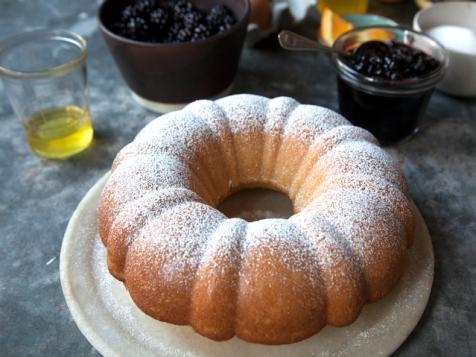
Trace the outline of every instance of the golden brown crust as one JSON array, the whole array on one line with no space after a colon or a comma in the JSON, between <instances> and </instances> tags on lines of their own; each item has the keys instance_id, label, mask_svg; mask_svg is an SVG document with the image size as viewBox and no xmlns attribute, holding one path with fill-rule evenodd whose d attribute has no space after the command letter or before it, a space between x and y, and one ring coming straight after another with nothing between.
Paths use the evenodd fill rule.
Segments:
<instances>
[{"instance_id":1,"label":"golden brown crust","mask_svg":"<svg viewBox=\"0 0 476 357\"><path fill-rule=\"evenodd\" d=\"M414 238L414 222L407 185L403 174L368 132L351 126L339 115L321 107L300 105L291 98L268 99L255 96L243 95L223 99L216 102L200 101L191 104L183 111L165 115L153 122L119 153L113 163L112 174L102 194L98 214L99 235L107 248L109 271L118 279L123 281L136 305L153 318L180 325L190 324L201 335L220 341L236 336L247 341L266 344L280 344L296 342L311 336L326 325L345 326L356 319L365 303L380 300L396 285L404 269L404 255ZM253 187L269 188L288 194L293 203L295 215L288 220L265 220L251 223L238 219L228 219L213 208L232 192Z\"/></svg>"}]
</instances>

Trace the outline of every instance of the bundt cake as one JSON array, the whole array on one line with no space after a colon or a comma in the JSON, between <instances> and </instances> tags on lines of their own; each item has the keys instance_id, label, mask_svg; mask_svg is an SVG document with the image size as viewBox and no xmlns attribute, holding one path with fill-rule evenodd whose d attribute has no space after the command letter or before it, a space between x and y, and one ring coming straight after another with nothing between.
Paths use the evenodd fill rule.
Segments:
<instances>
[{"instance_id":1,"label":"bundt cake","mask_svg":"<svg viewBox=\"0 0 476 357\"><path fill-rule=\"evenodd\" d=\"M199 334L215 340L227 340L235 335L247 341L265 344L287 344L310 337L326 325L343 326L352 323L358 316L364 304L379 300L395 286L403 272L405 251L412 245L414 222L407 185L402 172L369 132L353 126L339 114L321 107L301 104L288 97L270 99L253 95L234 95L215 101L201 100L190 104L182 110L164 115L148 124L132 142L121 150L113 163L112 172L102 194L98 215L100 237L107 248L108 266L112 275L124 283L136 305L152 318L175 324L192 326ZM287 194L293 203L294 215L288 219L266 219L253 222L227 217L215 208L231 192L252 187L270 188Z\"/></svg>"}]
</instances>

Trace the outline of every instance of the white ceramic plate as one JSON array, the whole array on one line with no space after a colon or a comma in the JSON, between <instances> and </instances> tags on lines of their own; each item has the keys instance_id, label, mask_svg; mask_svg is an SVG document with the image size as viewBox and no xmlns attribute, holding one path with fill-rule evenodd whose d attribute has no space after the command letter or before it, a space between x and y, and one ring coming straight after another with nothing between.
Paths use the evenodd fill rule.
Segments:
<instances>
[{"instance_id":1,"label":"white ceramic plate","mask_svg":"<svg viewBox=\"0 0 476 357\"><path fill-rule=\"evenodd\" d=\"M397 288L380 302L365 306L357 321L344 328L325 327L320 333L304 341L290 345L268 346L248 343L236 338L223 342L215 342L198 335L189 326L177 326L160 322L149 317L136 307L122 284L109 275L106 265L105 250L97 234L96 214L101 191L108 177L108 173L93 186L80 203L71 218L64 236L60 260L60 277L65 298L74 320L87 339L102 355L109 356L245 356L378 356L388 355L397 349L417 324L426 306L431 291L434 261L431 240L425 224L416 206L417 234L415 243L407 255L407 268Z\"/></svg>"}]
</instances>

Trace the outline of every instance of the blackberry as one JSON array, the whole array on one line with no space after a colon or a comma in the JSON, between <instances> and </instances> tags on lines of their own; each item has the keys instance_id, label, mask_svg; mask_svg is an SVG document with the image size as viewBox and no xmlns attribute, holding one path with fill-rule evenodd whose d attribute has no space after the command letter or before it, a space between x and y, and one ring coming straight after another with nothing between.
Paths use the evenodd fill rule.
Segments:
<instances>
[{"instance_id":1,"label":"blackberry","mask_svg":"<svg viewBox=\"0 0 476 357\"><path fill-rule=\"evenodd\" d=\"M183 21L184 27L189 28L187 29L192 29L198 26L201 22L203 18L203 14L199 11L195 10L185 14L183 17Z\"/></svg>"},{"instance_id":2,"label":"blackberry","mask_svg":"<svg viewBox=\"0 0 476 357\"><path fill-rule=\"evenodd\" d=\"M148 28L149 28L144 19L143 19L139 17L131 17L125 24L125 31L129 38L136 40L145 40L147 37Z\"/></svg>"},{"instance_id":3,"label":"blackberry","mask_svg":"<svg viewBox=\"0 0 476 357\"><path fill-rule=\"evenodd\" d=\"M141 0L133 4L126 6L119 15L119 20L111 25L111 29L116 33L122 36L139 41L156 42L178 42L197 41L202 40L221 32L227 31L236 21L235 17L230 9L222 5L215 5L207 12L194 7L192 3L188 0L167 0L163 1L157 0Z\"/></svg>"},{"instance_id":4,"label":"blackberry","mask_svg":"<svg viewBox=\"0 0 476 357\"><path fill-rule=\"evenodd\" d=\"M128 21L132 18L141 18L145 20L148 14L156 8L156 4L155 0L143 0L131 5L126 6L121 13L121 19L124 23Z\"/></svg>"},{"instance_id":5,"label":"blackberry","mask_svg":"<svg viewBox=\"0 0 476 357\"><path fill-rule=\"evenodd\" d=\"M206 17L206 21L210 27L212 31L217 32L221 32L225 31L231 27L236 21L234 16L230 9L223 5L215 5L211 8Z\"/></svg>"},{"instance_id":6,"label":"blackberry","mask_svg":"<svg viewBox=\"0 0 476 357\"><path fill-rule=\"evenodd\" d=\"M211 36L210 31L205 25L201 24L199 24L196 28L195 26L194 32L191 39L192 42L203 40Z\"/></svg>"},{"instance_id":7,"label":"blackberry","mask_svg":"<svg viewBox=\"0 0 476 357\"><path fill-rule=\"evenodd\" d=\"M142 0L142 1L125 7L120 14L120 21L114 26L117 33L134 40L147 40L149 24L145 16L147 12L155 6L155 0Z\"/></svg>"},{"instance_id":8,"label":"blackberry","mask_svg":"<svg viewBox=\"0 0 476 357\"><path fill-rule=\"evenodd\" d=\"M177 42L177 35L180 30L181 30L182 26L180 23L176 22L175 22L173 23L172 23L168 30L165 40L165 42L170 43Z\"/></svg>"},{"instance_id":9,"label":"blackberry","mask_svg":"<svg viewBox=\"0 0 476 357\"><path fill-rule=\"evenodd\" d=\"M121 15L121 20L123 20L125 22L131 18L136 17L138 13L136 7L133 5L128 5L122 10Z\"/></svg>"},{"instance_id":10,"label":"blackberry","mask_svg":"<svg viewBox=\"0 0 476 357\"><path fill-rule=\"evenodd\" d=\"M187 42L191 40L192 38L192 30L191 30L187 28L181 28L178 32L176 36L176 41L179 42Z\"/></svg>"},{"instance_id":11,"label":"blackberry","mask_svg":"<svg viewBox=\"0 0 476 357\"><path fill-rule=\"evenodd\" d=\"M154 33L159 35L159 34L163 32L165 33L167 28L169 25L171 19L170 15L165 9L161 8L158 8L149 13L149 21L151 29Z\"/></svg>"},{"instance_id":12,"label":"blackberry","mask_svg":"<svg viewBox=\"0 0 476 357\"><path fill-rule=\"evenodd\" d=\"M221 15L220 15L222 11L220 5L214 5L210 10L206 17L206 20L209 25L213 28L217 28L221 23Z\"/></svg>"},{"instance_id":13,"label":"blackberry","mask_svg":"<svg viewBox=\"0 0 476 357\"><path fill-rule=\"evenodd\" d=\"M133 5L138 13L145 14L149 13L156 9L157 7L156 1L154 0L142 0Z\"/></svg>"},{"instance_id":14,"label":"blackberry","mask_svg":"<svg viewBox=\"0 0 476 357\"><path fill-rule=\"evenodd\" d=\"M233 14L230 10L226 8L227 12L227 13L222 20L223 25L225 26L229 26L229 27L233 26L236 22L236 20Z\"/></svg>"},{"instance_id":15,"label":"blackberry","mask_svg":"<svg viewBox=\"0 0 476 357\"><path fill-rule=\"evenodd\" d=\"M164 26L168 24L170 17L167 11L161 8L158 8L149 13L149 22L163 26Z\"/></svg>"},{"instance_id":16,"label":"blackberry","mask_svg":"<svg viewBox=\"0 0 476 357\"><path fill-rule=\"evenodd\" d=\"M175 2L172 2L173 6L172 9L173 7L174 16L178 18L183 18L187 13L191 12L193 7L192 3L186 0L180 0Z\"/></svg>"},{"instance_id":17,"label":"blackberry","mask_svg":"<svg viewBox=\"0 0 476 357\"><path fill-rule=\"evenodd\" d=\"M223 24L218 27L218 31L216 32L220 33L224 32L230 29L231 27L232 26L226 23Z\"/></svg>"}]
</instances>

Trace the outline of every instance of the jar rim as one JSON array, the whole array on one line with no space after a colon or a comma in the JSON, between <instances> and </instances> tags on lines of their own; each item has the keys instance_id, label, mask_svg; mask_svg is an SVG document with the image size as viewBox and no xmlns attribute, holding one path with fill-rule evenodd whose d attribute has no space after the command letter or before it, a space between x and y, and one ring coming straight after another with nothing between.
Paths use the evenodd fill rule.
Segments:
<instances>
[{"instance_id":1,"label":"jar rim","mask_svg":"<svg viewBox=\"0 0 476 357\"><path fill-rule=\"evenodd\" d=\"M78 55L62 64L39 70L26 71L22 71L9 68L0 64L0 75L12 79L36 79L57 76L61 76L69 73L83 64L87 57L87 44L85 39L81 36L72 32L64 30L55 30L41 29L26 32L11 36L4 40L0 44L0 57L9 51L21 45L44 39L51 39L56 41L67 42L75 46L79 49Z\"/></svg>"},{"instance_id":2,"label":"jar rim","mask_svg":"<svg viewBox=\"0 0 476 357\"><path fill-rule=\"evenodd\" d=\"M386 95L412 94L422 92L433 88L441 80L448 65L448 54L444 47L438 42L429 36L421 32L417 32L404 27L392 26L368 26L366 27L360 27L346 32L338 37L332 46L336 54L332 57L334 65L341 79L347 82L348 84L370 93L376 93ZM433 53L428 53L427 48L423 48L416 45L412 42L412 46L430 55L437 60L440 64L436 69L426 75L399 80L397 81L383 78L368 76L358 72L343 61L337 53L345 51L344 45L359 33L363 33L370 30L381 30L390 32L394 34L398 33L402 34L404 39L411 35L412 39L418 38L420 46L424 42L428 47L436 51L437 56ZM359 43L363 43L373 39L367 37L365 41ZM398 42L408 44L403 41L396 41Z\"/></svg>"}]
</instances>

